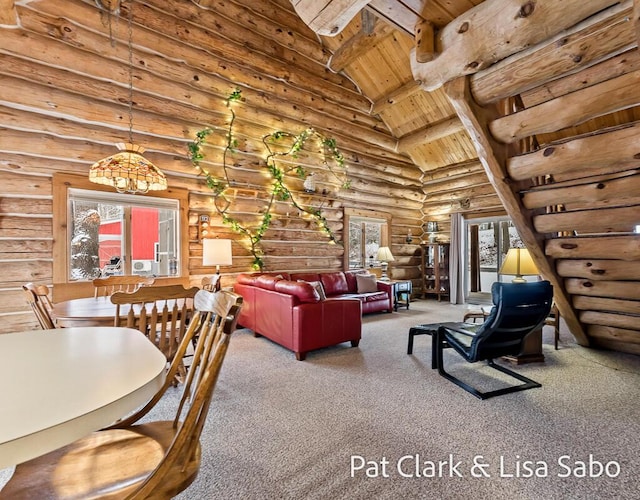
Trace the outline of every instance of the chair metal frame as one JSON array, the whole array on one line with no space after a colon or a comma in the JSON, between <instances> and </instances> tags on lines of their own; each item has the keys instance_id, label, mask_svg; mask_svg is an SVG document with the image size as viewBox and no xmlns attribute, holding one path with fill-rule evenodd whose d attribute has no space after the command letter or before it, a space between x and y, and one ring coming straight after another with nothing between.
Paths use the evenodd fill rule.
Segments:
<instances>
[{"instance_id":1,"label":"chair metal frame","mask_svg":"<svg viewBox=\"0 0 640 500\"><path fill-rule=\"evenodd\" d=\"M444 323L440 325L433 325L434 337L432 368L437 368L439 374L480 399L484 399L515 392L542 387L539 383L494 362L495 358L508 355L517 355L522 349L526 336L542 326L549 314L553 298L553 289L548 281L527 283L493 283L492 294L494 306L484 323L478 325L467 323ZM468 362L487 361L488 366L519 380L522 384L514 385L491 391L483 392L445 371L443 351L447 348L452 348Z\"/></svg>"}]
</instances>

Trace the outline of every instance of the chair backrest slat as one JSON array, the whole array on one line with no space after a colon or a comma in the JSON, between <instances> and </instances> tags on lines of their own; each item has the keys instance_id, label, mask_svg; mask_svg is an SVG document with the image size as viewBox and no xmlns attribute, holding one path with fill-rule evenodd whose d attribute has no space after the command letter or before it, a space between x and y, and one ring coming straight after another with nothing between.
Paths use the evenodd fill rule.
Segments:
<instances>
[{"instance_id":1,"label":"chair backrest slat","mask_svg":"<svg viewBox=\"0 0 640 500\"><path fill-rule=\"evenodd\" d=\"M127 326L135 328L142 332L164 353L168 360L172 360L177 350L178 345L186 332L186 327L189 323L194 309L194 298L199 289L195 287L186 289L181 285L168 285L164 286L142 287L132 293L118 292L111 295L111 300L116 306L115 326L121 326L123 306L129 306L126 316L127 320Z\"/></svg>"},{"instance_id":2,"label":"chair backrest slat","mask_svg":"<svg viewBox=\"0 0 640 500\"><path fill-rule=\"evenodd\" d=\"M109 296L119 291L126 292L134 292L143 286L150 286L154 284L155 280L153 277L149 277L134 275L128 276L110 276L106 278L97 278L93 280L94 290L94 297L105 296Z\"/></svg>"},{"instance_id":3,"label":"chair backrest slat","mask_svg":"<svg viewBox=\"0 0 640 500\"><path fill-rule=\"evenodd\" d=\"M47 285L36 285L32 283L27 283L22 286L27 303L29 304L34 313L38 322L42 329L52 329L56 327L52 314L52 303L48 293L49 291Z\"/></svg>"}]
</instances>

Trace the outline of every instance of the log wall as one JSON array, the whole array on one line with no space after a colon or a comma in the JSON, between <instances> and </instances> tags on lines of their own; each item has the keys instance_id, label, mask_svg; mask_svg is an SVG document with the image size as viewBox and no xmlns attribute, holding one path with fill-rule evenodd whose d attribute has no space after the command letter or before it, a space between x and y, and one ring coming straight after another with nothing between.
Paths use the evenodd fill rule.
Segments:
<instances>
[{"instance_id":1,"label":"log wall","mask_svg":"<svg viewBox=\"0 0 640 500\"><path fill-rule=\"evenodd\" d=\"M236 86L242 90L243 100L234 107L238 117L233 129L239 145L228 166L233 189L232 215L245 222L258 221L269 185L264 163L263 136L278 129L298 133L309 127L335 140L346 158L352 189L341 190L317 155L304 158L304 167L315 172L319 190L326 189L326 195L304 195L299 178L287 180L294 193L307 203L320 208L337 237L343 239L342 212L345 207L388 212L392 216L391 241L394 277L419 279L416 256L423 215L422 173L404 153L396 152L397 141L382 120L369 114L372 103L347 77L326 69L330 54L283 1L163 2L156 0L123 4L120 18L99 11L92 0L44 0L15 5L15 23L0 26L0 175L3 195L0 199L0 301L1 333L35 327L34 318L21 297L20 286L28 280L53 285L52 174L57 171L85 175L93 162L115 152L114 144L128 137L128 61L126 20L130 9L133 20L133 140L147 149L146 156L167 174L169 185L189 189L189 272L192 285L214 270L201 265L202 245L198 238L198 215L211 214L216 234L234 239L234 265L223 269L223 286L231 284L236 273L250 271L252 258L245 241L223 224L210 205L210 193L188 158L188 146L199 129L213 127L203 166L219 172L229 113L223 101ZM277 203L273 224L263 240L266 270L341 270L343 248L329 243L326 237L285 203ZM411 245L404 241L409 230L417 237Z\"/></svg>"}]
</instances>

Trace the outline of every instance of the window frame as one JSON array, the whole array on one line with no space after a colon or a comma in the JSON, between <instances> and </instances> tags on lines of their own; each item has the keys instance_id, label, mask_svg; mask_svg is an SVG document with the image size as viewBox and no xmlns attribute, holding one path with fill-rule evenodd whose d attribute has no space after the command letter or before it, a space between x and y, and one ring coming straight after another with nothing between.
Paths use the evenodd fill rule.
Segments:
<instances>
[{"instance_id":1,"label":"window frame","mask_svg":"<svg viewBox=\"0 0 640 500\"><path fill-rule=\"evenodd\" d=\"M350 226L352 219L360 220L364 222L371 222L382 223L381 232L381 242L380 246L385 246L390 247L390 230L392 217L390 213L379 211L365 210L350 208L344 208L344 239L343 270L347 271L350 270L349 255L349 236ZM364 268L367 269L367 262L365 258Z\"/></svg>"},{"instance_id":2,"label":"window frame","mask_svg":"<svg viewBox=\"0 0 640 500\"><path fill-rule=\"evenodd\" d=\"M89 182L88 177L69 173L56 172L53 176L53 229L54 233L53 246L53 268L54 300L58 301L85 295L89 289L88 284L92 287L91 281L79 281L70 279L70 266L69 243L71 235L72 224L68 224L68 206L69 188L118 194L113 188ZM173 277L160 277L157 281L161 280L170 283L179 283L188 284L189 274L188 202L189 194L187 189L171 187L164 191L155 191L148 194L138 194L134 196L145 196L178 200L178 229L179 233L177 242L181 257L177 275Z\"/></svg>"}]
</instances>

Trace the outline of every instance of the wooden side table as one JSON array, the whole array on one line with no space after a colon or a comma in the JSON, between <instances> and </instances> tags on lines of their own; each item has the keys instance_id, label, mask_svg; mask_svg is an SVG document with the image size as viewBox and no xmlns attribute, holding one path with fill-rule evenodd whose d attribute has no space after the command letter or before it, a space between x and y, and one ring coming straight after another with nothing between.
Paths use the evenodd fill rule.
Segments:
<instances>
[{"instance_id":1,"label":"wooden side table","mask_svg":"<svg viewBox=\"0 0 640 500\"><path fill-rule=\"evenodd\" d=\"M409 279L404 281L392 281L394 301L394 310L397 311L400 305L406 306L407 311L410 305L410 300L412 292L412 283Z\"/></svg>"}]
</instances>

